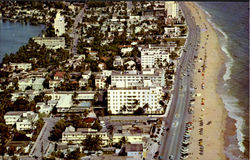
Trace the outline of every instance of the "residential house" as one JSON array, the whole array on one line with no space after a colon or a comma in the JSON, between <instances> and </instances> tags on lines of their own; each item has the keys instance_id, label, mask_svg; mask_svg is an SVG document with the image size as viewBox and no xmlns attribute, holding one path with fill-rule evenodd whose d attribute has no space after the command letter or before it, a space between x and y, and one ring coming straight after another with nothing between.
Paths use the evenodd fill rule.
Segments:
<instances>
[{"instance_id":1,"label":"residential house","mask_svg":"<svg viewBox=\"0 0 250 160\"><path fill-rule=\"evenodd\" d=\"M43 84L43 83L45 79L46 78L41 78L35 77L37 78L33 79L32 84L32 89L34 89L36 91L40 91L44 89Z\"/></svg>"},{"instance_id":2,"label":"residential house","mask_svg":"<svg viewBox=\"0 0 250 160\"><path fill-rule=\"evenodd\" d=\"M108 79L104 76L98 75L95 77L95 84L96 88L101 89L105 89L106 85L106 80Z\"/></svg>"},{"instance_id":3,"label":"residential house","mask_svg":"<svg viewBox=\"0 0 250 160\"><path fill-rule=\"evenodd\" d=\"M14 69L19 70L26 70L24 71L29 70L32 68L32 64L30 63L9 63L9 67L10 66L12 70L16 70Z\"/></svg>"},{"instance_id":4,"label":"residential house","mask_svg":"<svg viewBox=\"0 0 250 160\"><path fill-rule=\"evenodd\" d=\"M114 59L113 66L115 67L124 65L123 64L123 59L119 56L115 56Z\"/></svg>"}]
</instances>

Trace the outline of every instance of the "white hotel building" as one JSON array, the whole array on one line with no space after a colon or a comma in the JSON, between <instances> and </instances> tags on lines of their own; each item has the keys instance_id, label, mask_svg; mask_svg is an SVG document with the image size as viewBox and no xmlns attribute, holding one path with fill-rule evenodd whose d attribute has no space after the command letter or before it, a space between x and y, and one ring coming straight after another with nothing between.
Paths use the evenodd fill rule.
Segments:
<instances>
[{"instance_id":1,"label":"white hotel building","mask_svg":"<svg viewBox=\"0 0 250 160\"><path fill-rule=\"evenodd\" d=\"M139 86L144 83L145 80L148 80L155 84L160 84L161 86L165 86L165 74L163 70L156 70L152 68L148 69L145 69L140 72L136 70L130 70L123 72L113 72L111 76L111 86L114 87L124 87Z\"/></svg>"},{"instance_id":2,"label":"white hotel building","mask_svg":"<svg viewBox=\"0 0 250 160\"><path fill-rule=\"evenodd\" d=\"M142 69L147 68L152 68L156 67L158 62L163 64L165 62L169 62L169 53L165 51L160 50L151 48L143 48L141 51L141 63Z\"/></svg>"},{"instance_id":3,"label":"white hotel building","mask_svg":"<svg viewBox=\"0 0 250 160\"><path fill-rule=\"evenodd\" d=\"M118 88L110 87L108 90L108 111L111 111L113 115L114 114L122 114L120 113L132 114L138 107L142 107L142 108L147 104L150 106L144 110L146 114L151 114L160 113L163 111L163 107L159 104L159 102L162 98L163 93L162 88L163 87L138 87ZM136 101L138 101L138 105L134 105ZM126 108L124 111L124 106L126 106Z\"/></svg>"},{"instance_id":4,"label":"white hotel building","mask_svg":"<svg viewBox=\"0 0 250 160\"><path fill-rule=\"evenodd\" d=\"M165 3L165 10L167 10L167 15L172 17L173 18L178 18L178 15L179 7L176 1L168 1L166 2Z\"/></svg>"},{"instance_id":5,"label":"white hotel building","mask_svg":"<svg viewBox=\"0 0 250 160\"><path fill-rule=\"evenodd\" d=\"M56 17L54 20L55 35L56 34L58 36L60 36L65 33L65 25L64 16L61 15L60 12L57 12Z\"/></svg>"}]
</instances>

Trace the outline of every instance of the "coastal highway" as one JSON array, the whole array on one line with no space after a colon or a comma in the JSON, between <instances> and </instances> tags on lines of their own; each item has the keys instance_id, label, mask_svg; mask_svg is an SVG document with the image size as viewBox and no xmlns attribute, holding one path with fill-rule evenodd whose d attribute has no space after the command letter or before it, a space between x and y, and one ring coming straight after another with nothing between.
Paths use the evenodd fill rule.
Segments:
<instances>
[{"instance_id":1,"label":"coastal highway","mask_svg":"<svg viewBox=\"0 0 250 160\"><path fill-rule=\"evenodd\" d=\"M177 67L175 84L173 94L173 98L172 102L168 116L165 120L166 127L170 128L169 132L163 136L162 143L160 147L159 153L160 151L160 156L163 160L167 160L171 159L176 160L180 159L180 149L182 140L185 130L185 126L186 118L188 118L187 108L189 103L190 89L190 82L193 74L191 70L193 69L193 59L197 52L196 48L198 44L199 39L200 29L195 23L193 19L190 15L190 11L188 10L183 2L179 2L180 5L186 19L187 24L189 29L189 33L184 47L187 52L183 52L182 56L179 60L179 63ZM190 69L188 70L188 66Z\"/></svg>"}]
</instances>

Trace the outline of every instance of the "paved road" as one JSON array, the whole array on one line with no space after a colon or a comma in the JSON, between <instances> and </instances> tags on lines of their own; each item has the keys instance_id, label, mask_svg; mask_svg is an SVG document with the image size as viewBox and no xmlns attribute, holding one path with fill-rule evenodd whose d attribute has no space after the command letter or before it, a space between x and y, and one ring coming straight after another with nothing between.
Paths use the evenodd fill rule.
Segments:
<instances>
[{"instance_id":1,"label":"paved road","mask_svg":"<svg viewBox=\"0 0 250 160\"><path fill-rule=\"evenodd\" d=\"M56 123L59 119L60 118L54 118L50 117L52 118L45 118L45 123L36 141L31 150L30 155L32 157L36 157L41 158L42 156L42 154L45 155L49 147L50 144L51 146L50 140L49 142L48 138L50 135L50 131L52 130ZM43 153L42 152L43 149Z\"/></svg>"},{"instance_id":2,"label":"paved road","mask_svg":"<svg viewBox=\"0 0 250 160\"><path fill-rule=\"evenodd\" d=\"M163 143L160 148L160 156L162 156L164 160L169 160L171 155L174 160L180 159L180 149L182 138L185 130L185 120L187 117L187 108L189 100L190 92L190 81L192 77L193 73L187 71L188 66L193 67L193 58L195 54L198 54L196 50L198 42L199 28L195 24L191 16L185 16L189 30L189 34L184 48L187 51L183 53L181 58L179 62L176 74L175 87L173 94L174 94L173 99L168 117L166 119L166 127L170 127L169 133L163 137ZM190 15L189 12L183 3L184 2L180 2L180 5L183 11L184 15Z\"/></svg>"},{"instance_id":3,"label":"paved road","mask_svg":"<svg viewBox=\"0 0 250 160\"><path fill-rule=\"evenodd\" d=\"M84 16L84 11L86 7L85 5L84 7L79 13L76 17L73 25L73 29L72 31L73 37L73 41L72 54L77 54L77 45L79 37L79 34L77 34L81 32L79 30L77 27L80 21L81 22L82 22L83 14Z\"/></svg>"}]
</instances>

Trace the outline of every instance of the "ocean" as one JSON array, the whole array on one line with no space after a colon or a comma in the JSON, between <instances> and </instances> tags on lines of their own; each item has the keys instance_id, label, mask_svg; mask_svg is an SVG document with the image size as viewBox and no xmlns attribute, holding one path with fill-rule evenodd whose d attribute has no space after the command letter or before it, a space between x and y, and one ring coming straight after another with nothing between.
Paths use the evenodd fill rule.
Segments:
<instances>
[{"instance_id":1,"label":"ocean","mask_svg":"<svg viewBox=\"0 0 250 160\"><path fill-rule=\"evenodd\" d=\"M38 36L45 27L45 25L38 25L36 26L28 24L22 24L17 22L13 23L8 21L4 22L0 19L0 62L2 62L2 59L7 52L7 54L14 53L22 46L26 44L31 37Z\"/></svg>"},{"instance_id":2,"label":"ocean","mask_svg":"<svg viewBox=\"0 0 250 160\"><path fill-rule=\"evenodd\" d=\"M225 69L225 74L221 77L222 85L218 85L217 90L219 94L220 94L226 109L228 111L228 115L232 120L227 120L227 128L226 132L233 132L229 130L236 130L233 135L226 134L225 141L228 141L228 145L225 146L225 153L227 157L231 160L243 160L248 159L249 153L249 89L249 20L249 6L248 2L198 2L198 5L206 12L209 21L213 26L216 30L219 37L220 43L221 48L224 53L226 58Z\"/></svg>"}]
</instances>

